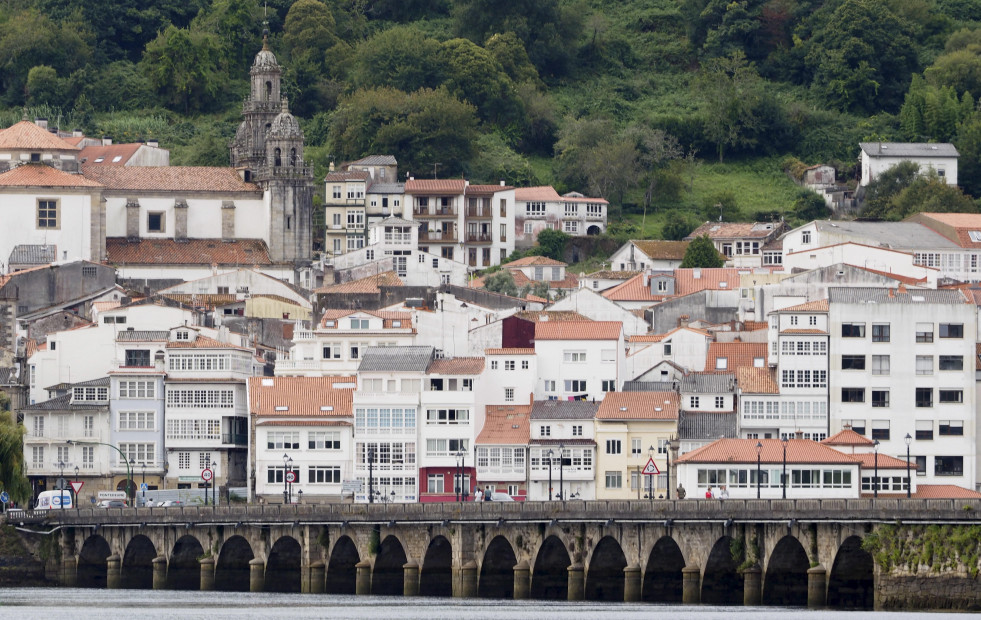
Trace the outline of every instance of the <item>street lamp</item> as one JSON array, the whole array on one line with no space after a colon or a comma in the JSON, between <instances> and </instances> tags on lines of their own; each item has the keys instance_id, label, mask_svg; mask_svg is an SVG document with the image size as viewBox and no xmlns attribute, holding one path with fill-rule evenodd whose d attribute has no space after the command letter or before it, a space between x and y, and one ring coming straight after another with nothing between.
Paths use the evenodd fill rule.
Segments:
<instances>
[{"instance_id":1,"label":"street lamp","mask_svg":"<svg viewBox=\"0 0 981 620\"><path fill-rule=\"evenodd\" d=\"M75 465L74 470L74 481L77 482L79 478L79 467ZM73 486L74 498L73 502L76 508L78 508L78 500L77 491L75 491Z\"/></svg>"},{"instance_id":2,"label":"street lamp","mask_svg":"<svg viewBox=\"0 0 981 620\"><path fill-rule=\"evenodd\" d=\"M907 490L907 498L911 498L911 485L910 462L910 446L912 439L911 435L907 433L904 439L907 447Z\"/></svg>"},{"instance_id":3,"label":"street lamp","mask_svg":"<svg viewBox=\"0 0 981 620\"><path fill-rule=\"evenodd\" d=\"M457 468L455 480L456 501L464 501L469 494L469 488L465 489L464 480L465 458L467 454L465 450L461 448L455 453Z\"/></svg>"},{"instance_id":4,"label":"street lamp","mask_svg":"<svg viewBox=\"0 0 981 620\"><path fill-rule=\"evenodd\" d=\"M565 502L564 489L564 448L564 443L560 443L559 448L560 474L560 480L559 499Z\"/></svg>"},{"instance_id":5,"label":"street lamp","mask_svg":"<svg viewBox=\"0 0 981 620\"><path fill-rule=\"evenodd\" d=\"M783 461L782 484L782 498L786 499L787 480L786 465L786 452L789 441L789 439L785 436L781 441L783 449Z\"/></svg>"},{"instance_id":6,"label":"street lamp","mask_svg":"<svg viewBox=\"0 0 981 620\"><path fill-rule=\"evenodd\" d=\"M878 440L875 440L873 445L874 451L874 467L873 488L874 498L877 498L878 494L878 451L880 443Z\"/></svg>"},{"instance_id":7,"label":"street lamp","mask_svg":"<svg viewBox=\"0 0 981 620\"><path fill-rule=\"evenodd\" d=\"M146 488L145 479L146 463L141 461L141 473L142 471L141 490L142 496L144 507L146 503Z\"/></svg>"},{"instance_id":8,"label":"street lamp","mask_svg":"<svg viewBox=\"0 0 981 620\"><path fill-rule=\"evenodd\" d=\"M212 471L212 490L213 506L217 507L217 499L216 494L217 486L216 473L217 464L214 460L211 465ZM144 493L145 496L145 490Z\"/></svg>"},{"instance_id":9,"label":"street lamp","mask_svg":"<svg viewBox=\"0 0 981 620\"><path fill-rule=\"evenodd\" d=\"M760 499L761 497L761 455L763 447L762 443L758 441L756 448L758 456L757 463L757 498Z\"/></svg>"},{"instance_id":10,"label":"street lamp","mask_svg":"<svg viewBox=\"0 0 981 620\"><path fill-rule=\"evenodd\" d=\"M368 469L369 476L368 477L368 503L374 503L373 473L374 447L369 446L367 451Z\"/></svg>"},{"instance_id":11,"label":"street lamp","mask_svg":"<svg viewBox=\"0 0 981 620\"><path fill-rule=\"evenodd\" d=\"M648 493L650 504L653 509L653 475L648 475ZM652 460L655 452L655 448L652 444L649 448L649 459Z\"/></svg>"},{"instance_id":12,"label":"street lamp","mask_svg":"<svg viewBox=\"0 0 981 620\"><path fill-rule=\"evenodd\" d=\"M288 467L291 461L290 457L285 452L283 456L284 466L284 474L283 478L284 482L284 504L289 504L289 495L287 483L287 475Z\"/></svg>"},{"instance_id":13,"label":"street lamp","mask_svg":"<svg viewBox=\"0 0 981 620\"><path fill-rule=\"evenodd\" d=\"M670 435L665 445L666 453L666 499L671 500L671 490L672 482L670 476L670 469L671 467L670 458L673 442L673 440Z\"/></svg>"},{"instance_id":14,"label":"street lamp","mask_svg":"<svg viewBox=\"0 0 981 620\"><path fill-rule=\"evenodd\" d=\"M289 482L288 491L288 496L289 504L292 504L292 482ZM288 470L291 474L293 471L293 461L292 457L288 457Z\"/></svg>"},{"instance_id":15,"label":"street lamp","mask_svg":"<svg viewBox=\"0 0 981 620\"><path fill-rule=\"evenodd\" d=\"M76 445L101 445L109 447L115 450L120 454L122 461L126 464L127 472L127 497L131 500L136 499L131 494L133 491L132 472L130 468L130 464L124 453L116 446L108 443L93 441L89 441L67 440L66 443L71 446Z\"/></svg>"},{"instance_id":16,"label":"street lamp","mask_svg":"<svg viewBox=\"0 0 981 620\"><path fill-rule=\"evenodd\" d=\"M548 483L548 489L549 501L553 500L552 493L552 460L553 452L550 448L546 454L548 458L548 476L549 474Z\"/></svg>"},{"instance_id":17,"label":"street lamp","mask_svg":"<svg viewBox=\"0 0 981 620\"><path fill-rule=\"evenodd\" d=\"M60 497L59 508L62 509L64 508L64 497L63 499L64 491L64 468L69 465L60 459L54 466L60 469L59 483L58 485L60 493Z\"/></svg>"}]
</instances>

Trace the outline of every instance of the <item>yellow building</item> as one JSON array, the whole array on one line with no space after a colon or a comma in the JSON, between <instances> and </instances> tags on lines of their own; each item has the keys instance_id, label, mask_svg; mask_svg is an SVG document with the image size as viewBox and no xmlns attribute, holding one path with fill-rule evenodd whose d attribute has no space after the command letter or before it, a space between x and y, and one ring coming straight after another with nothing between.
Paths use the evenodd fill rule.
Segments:
<instances>
[{"instance_id":1,"label":"yellow building","mask_svg":"<svg viewBox=\"0 0 981 620\"><path fill-rule=\"evenodd\" d=\"M596 413L595 434L597 448L596 483L596 500L643 499L647 497L649 481L642 471L652 456L660 475L655 475L652 483L654 498L666 496L668 441L677 433L679 409L678 396L673 392L608 392Z\"/></svg>"}]
</instances>

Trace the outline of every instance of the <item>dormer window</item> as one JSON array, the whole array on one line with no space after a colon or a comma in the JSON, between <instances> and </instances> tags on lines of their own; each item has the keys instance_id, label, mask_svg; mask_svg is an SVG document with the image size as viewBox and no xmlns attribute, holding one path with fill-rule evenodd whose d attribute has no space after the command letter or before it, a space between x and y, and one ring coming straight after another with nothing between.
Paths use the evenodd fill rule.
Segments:
<instances>
[{"instance_id":1,"label":"dormer window","mask_svg":"<svg viewBox=\"0 0 981 620\"><path fill-rule=\"evenodd\" d=\"M724 357L720 357L716 359L716 370L723 370L728 368L728 359Z\"/></svg>"},{"instance_id":2,"label":"dormer window","mask_svg":"<svg viewBox=\"0 0 981 620\"><path fill-rule=\"evenodd\" d=\"M31 153L30 156L30 161L33 162L40 162L41 160L41 154L39 153Z\"/></svg>"},{"instance_id":3,"label":"dormer window","mask_svg":"<svg viewBox=\"0 0 981 620\"><path fill-rule=\"evenodd\" d=\"M176 333L176 340L181 341L188 341L190 340L189 336L189 332L185 331L179 331L177 332Z\"/></svg>"},{"instance_id":4,"label":"dormer window","mask_svg":"<svg viewBox=\"0 0 981 620\"><path fill-rule=\"evenodd\" d=\"M369 329L369 323L368 319L351 319L351 329Z\"/></svg>"},{"instance_id":5,"label":"dormer window","mask_svg":"<svg viewBox=\"0 0 981 620\"><path fill-rule=\"evenodd\" d=\"M399 320L393 320L392 325L395 328L400 328L401 326L401 321Z\"/></svg>"},{"instance_id":6,"label":"dormer window","mask_svg":"<svg viewBox=\"0 0 981 620\"><path fill-rule=\"evenodd\" d=\"M324 326L327 327L335 327L337 323L333 320L327 320L325 321L324 322Z\"/></svg>"}]
</instances>

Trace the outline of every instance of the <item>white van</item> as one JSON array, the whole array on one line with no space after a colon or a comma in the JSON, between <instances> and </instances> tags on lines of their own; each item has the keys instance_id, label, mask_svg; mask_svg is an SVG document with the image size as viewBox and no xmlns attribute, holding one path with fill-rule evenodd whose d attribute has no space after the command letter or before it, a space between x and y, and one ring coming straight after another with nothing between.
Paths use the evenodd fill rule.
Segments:
<instances>
[{"instance_id":1,"label":"white van","mask_svg":"<svg viewBox=\"0 0 981 620\"><path fill-rule=\"evenodd\" d=\"M67 490L56 490L52 491L44 491L39 494L34 510L67 509L74 508L71 491Z\"/></svg>"}]
</instances>

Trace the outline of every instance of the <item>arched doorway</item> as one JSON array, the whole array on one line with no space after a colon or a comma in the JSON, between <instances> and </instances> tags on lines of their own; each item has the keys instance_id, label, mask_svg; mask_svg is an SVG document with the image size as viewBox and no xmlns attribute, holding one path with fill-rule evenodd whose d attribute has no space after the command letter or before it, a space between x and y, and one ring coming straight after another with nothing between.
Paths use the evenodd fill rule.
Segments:
<instances>
[{"instance_id":1,"label":"arched doorway","mask_svg":"<svg viewBox=\"0 0 981 620\"><path fill-rule=\"evenodd\" d=\"M452 545L444 536L438 536L432 539L427 550L420 573L420 585L419 592L421 596L442 597L452 597Z\"/></svg>"},{"instance_id":2,"label":"arched doorway","mask_svg":"<svg viewBox=\"0 0 981 620\"><path fill-rule=\"evenodd\" d=\"M137 534L127 545L122 562L121 585L123 589L152 589L153 583L152 562L157 554L154 546L147 536Z\"/></svg>"},{"instance_id":3,"label":"arched doorway","mask_svg":"<svg viewBox=\"0 0 981 620\"><path fill-rule=\"evenodd\" d=\"M496 598L513 599L514 574L513 570L517 562L513 549L509 541L504 536L496 536L488 546L485 552L481 566L478 588L478 596L484 598Z\"/></svg>"},{"instance_id":4,"label":"arched doorway","mask_svg":"<svg viewBox=\"0 0 981 620\"><path fill-rule=\"evenodd\" d=\"M348 536L342 536L335 544L330 556L327 567L325 592L329 594L356 594L356 566L360 559L356 546Z\"/></svg>"},{"instance_id":5,"label":"arched doorway","mask_svg":"<svg viewBox=\"0 0 981 620\"><path fill-rule=\"evenodd\" d=\"M828 592L827 603L829 607L851 609L874 609L874 564L872 556L862 548L862 539L857 536L851 536L842 543L835 557L828 583Z\"/></svg>"},{"instance_id":6,"label":"arched doorway","mask_svg":"<svg viewBox=\"0 0 981 620\"><path fill-rule=\"evenodd\" d=\"M762 604L773 606L807 606L807 571L810 566L808 557L802 545L795 537L788 535L779 540L768 560L763 586Z\"/></svg>"},{"instance_id":7,"label":"arched doorway","mask_svg":"<svg viewBox=\"0 0 981 620\"><path fill-rule=\"evenodd\" d=\"M743 601L743 577L737 570L737 560L733 557L732 546L733 539L728 536L723 536L714 545L707 561L702 581L701 604L720 605L741 605Z\"/></svg>"},{"instance_id":8,"label":"arched doorway","mask_svg":"<svg viewBox=\"0 0 981 620\"><path fill-rule=\"evenodd\" d=\"M682 571L685 565L685 560L678 544L670 536L664 536L657 541L651 551L648 561L643 583L643 600L647 602L668 603L680 603L683 599L683 582Z\"/></svg>"},{"instance_id":9,"label":"arched doorway","mask_svg":"<svg viewBox=\"0 0 981 620\"><path fill-rule=\"evenodd\" d=\"M587 229L586 234L589 236L593 236L601 234L602 231L600 227L594 224L595 225L590 225Z\"/></svg>"},{"instance_id":10,"label":"arched doorway","mask_svg":"<svg viewBox=\"0 0 981 620\"><path fill-rule=\"evenodd\" d=\"M200 565L198 560L204 553L203 547L195 537L186 535L179 538L175 543L171 553L168 565L167 585L168 589L183 590L200 590Z\"/></svg>"},{"instance_id":11,"label":"arched doorway","mask_svg":"<svg viewBox=\"0 0 981 620\"><path fill-rule=\"evenodd\" d=\"M249 562L255 557L250 545L244 537L236 535L226 540L221 547L215 567L215 574L214 585L216 590L229 591L250 591L250 569Z\"/></svg>"},{"instance_id":12,"label":"arched doorway","mask_svg":"<svg viewBox=\"0 0 981 620\"><path fill-rule=\"evenodd\" d=\"M404 591L404 566L408 560L400 540L394 536L389 535L382 542L372 571L371 588L371 595L390 595L401 596Z\"/></svg>"},{"instance_id":13,"label":"arched doorway","mask_svg":"<svg viewBox=\"0 0 981 620\"><path fill-rule=\"evenodd\" d=\"M556 600L568 600L568 568L571 564L571 558L563 542L557 537L553 535L546 538L538 552L534 565L531 583L531 598L535 599Z\"/></svg>"},{"instance_id":14,"label":"arched doorway","mask_svg":"<svg viewBox=\"0 0 981 620\"><path fill-rule=\"evenodd\" d=\"M590 557L585 586L585 598L589 600L612 601L624 601L624 569L627 565L627 561L620 545L613 537L607 536L600 540Z\"/></svg>"},{"instance_id":15,"label":"arched doorway","mask_svg":"<svg viewBox=\"0 0 981 620\"><path fill-rule=\"evenodd\" d=\"M77 586L84 588L107 588L107 559L111 554L111 550L107 541L101 535L95 534L85 540L79 555L77 567Z\"/></svg>"},{"instance_id":16,"label":"arched doorway","mask_svg":"<svg viewBox=\"0 0 981 620\"><path fill-rule=\"evenodd\" d=\"M293 593L301 591L301 546L295 539L289 536L284 536L277 540L271 550L266 564L264 588L268 592L284 592Z\"/></svg>"}]
</instances>

